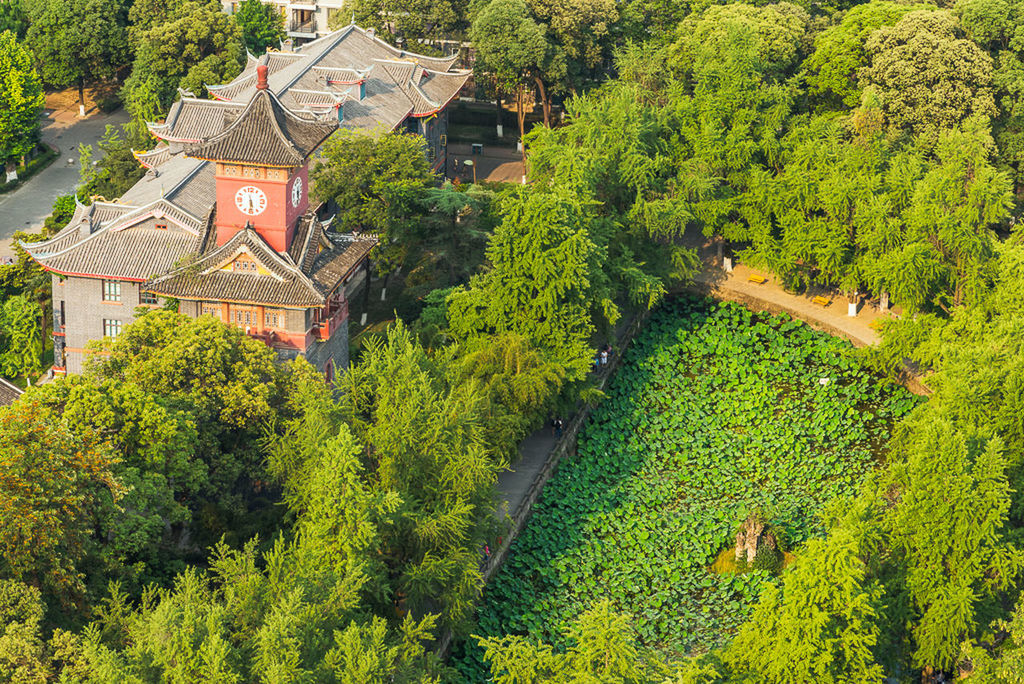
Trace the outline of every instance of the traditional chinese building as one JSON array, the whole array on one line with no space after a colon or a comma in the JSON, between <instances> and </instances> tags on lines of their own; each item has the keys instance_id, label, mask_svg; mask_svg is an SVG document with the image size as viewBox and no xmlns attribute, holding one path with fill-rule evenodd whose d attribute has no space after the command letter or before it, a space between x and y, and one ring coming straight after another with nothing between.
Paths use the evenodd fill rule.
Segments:
<instances>
[{"instance_id":1,"label":"traditional chinese building","mask_svg":"<svg viewBox=\"0 0 1024 684\"><path fill-rule=\"evenodd\" d=\"M184 94L173 106L166 121L149 128L162 142L156 149L136 156L149 171L119 199L79 205L70 223L50 240L22 245L53 277L55 371L81 372L88 341L116 335L134 319L136 307L156 307L172 298L185 315L213 315L270 345L281 358L305 357L330 377L348 362L348 299L365 278L367 258L376 241L371 237L332 232L318 217L309 199L308 167L319 146L339 127L418 131L430 137L430 127L443 125L443 110L469 77L467 72L449 72L451 62L402 53L353 25L290 53L272 53L258 63L253 59L233 83L209 89L219 100L201 100Z\"/></svg>"}]
</instances>

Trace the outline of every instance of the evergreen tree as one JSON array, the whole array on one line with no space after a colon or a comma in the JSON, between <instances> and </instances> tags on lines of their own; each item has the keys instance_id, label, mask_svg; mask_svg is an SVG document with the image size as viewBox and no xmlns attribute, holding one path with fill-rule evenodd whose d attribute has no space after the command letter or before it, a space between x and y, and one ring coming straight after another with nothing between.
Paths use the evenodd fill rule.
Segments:
<instances>
[{"instance_id":1,"label":"evergreen tree","mask_svg":"<svg viewBox=\"0 0 1024 684\"><path fill-rule=\"evenodd\" d=\"M0 36L0 163L12 162L30 152L37 144L39 132L39 118L45 102L40 79L32 66L29 54L16 42L15 35L9 31L1 31Z\"/></svg>"},{"instance_id":2,"label":"evergreen tree","mask_svg":"<svg viewBox=\"0 0 1024 684\"><path fill-rule=\"evenodd\" d=\"M593 301L591 282L598 277L599 253L588 233L584 213L577 202L551 193L522 189L507 196L501 203L502 222L495 232L487 251L491 269L486 273L475 277L467 288L457 288L448 299L448 314L451 330L464 339L480 333L513 333L523 336L566 371L568 379L580 380L588 370L593 353L589 345L594 328L590 314L603 306L607 315L618 315L612 303Z\"/></svg>"}]
</instances>

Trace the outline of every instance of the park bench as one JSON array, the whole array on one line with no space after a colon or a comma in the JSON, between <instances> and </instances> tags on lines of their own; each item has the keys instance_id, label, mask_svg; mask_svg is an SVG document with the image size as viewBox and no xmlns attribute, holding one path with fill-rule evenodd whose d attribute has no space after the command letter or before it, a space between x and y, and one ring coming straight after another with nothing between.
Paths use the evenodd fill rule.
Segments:
<instances>
[{"instance_id":1,"label":"park bench","mask_svg":"<svg viewBox=\"0 0 1024 684\"><path fill-rule=\"evenodd\" d=\"M812 302L821 306L826 307L830 305L833 299L820 295L813 297Z\"/></svg>"},{"instance_id":2,"label":"park bench","mask_svg":"<svg viewBox=\"0 0 1024 684\"><path fill-rule=\"evenodd\" d=\"M764 276L756 274L751 274L748 279L751 282L758 284L763 284L767 282L768 278Z\"/></svg>"}]
</instances>

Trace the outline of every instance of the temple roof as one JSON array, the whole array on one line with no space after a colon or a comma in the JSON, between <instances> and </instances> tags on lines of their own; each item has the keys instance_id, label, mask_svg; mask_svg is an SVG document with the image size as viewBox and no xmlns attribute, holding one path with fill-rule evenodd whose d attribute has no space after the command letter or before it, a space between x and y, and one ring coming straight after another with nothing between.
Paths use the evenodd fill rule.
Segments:
<instances>
[{"instance_id":1,"label":"temple roof","mask_svg":"<svg viewBox=\"0 0 1024 684\"><path fill-rule=\"evenodd\" d=\"M57 273L139 281L167 271L185 256L200 252L209 229L209 220L216 200L212 164L179 156L151 171L116 202L96 201L89 205L78 204L70 223L48 240L21 244L31 256L46 269Z\"/></svg>"},{"instance_id":2,"label":"temple roof","mask_svg":"<svg viewBox=\"0 0 1024 684\"><path fill-rule=\"evenodd\" d=\"M342 236L327 233L313 214L303 217L291 250L283 254L276 252L250 225L238 232L221 246L206 253L193 263L179 267L147 283L146 289L160 295L190 300L223 301L300 308L322 306L333 291L342 283L370 252L377 240L371 237ZM261 272L239 271L228 268L241 254L250 257L261 267Z\"/></svg>"},{"instance_id":3,"label":"temple roof","mask_svg":"<svg viewBox=\"0 0 1024 684\"><path fill-rule=\"evenodd\" d=\"M256 90L246 106L224 130L198 143L186 146L184 152L193 158L281 167L295 167L302 164L338 126L337 118L319 119L301 117L286 109L268 87L269 58L265 56L256 67L257 79Z\"/></svg>"},{"instance_id":4,"label":"temple roof","mask_svg":"<svg viewBox=\"0 0 1024 684\"><path fill-rule=\"evenodd\" d=\"M424 117L441 110L454 98L470 76L470 71L451 69L457 57L434 58L403 51L380 40L369 31L349 26L287 53L272 52L267 55L268 87L286 108L299 115L333 114L334 107L342 108L341 128L393 130L409 116ZM240 75L228 84L206 86L210 93L219 102L201 101L184 97L171 109L166 123L150 128L154 135L170 141L195 140L215 135L224 129L226 119L237 115L230 109L219 117L209 112L219 104L229 107L248 102L257 91L257 62L252 58Z\"/></svg>"},{"instance_id":5,"label":"temple roof","mask_svg":"<svg viewBox=\"0 0 1024 684\"><path fill-rule=\"evenodd\" d=\"M0 377L0 406L5 406L11 404L20 397L23 391L11 383Z\"/></svg>"}]
</instances>

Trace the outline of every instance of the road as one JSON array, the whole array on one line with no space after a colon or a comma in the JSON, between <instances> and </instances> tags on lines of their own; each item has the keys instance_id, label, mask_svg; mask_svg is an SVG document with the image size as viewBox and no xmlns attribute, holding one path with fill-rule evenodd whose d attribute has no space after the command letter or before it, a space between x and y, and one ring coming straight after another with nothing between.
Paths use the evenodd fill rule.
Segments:
<instances>
[{"instance_id":1,"label":"road","mask_svg":"<svg viewBox=\"0 0 1024 684\"><path fill-rule=\"evenodd\" d=\"M76 110L46 110L42 131L42 137L44 141L58 148L60 155L51 165L12 192L0 195L0 260L13 254L12 236L18 230L28 230L41 225L50 212L57 196L71 193L79 183L79 144L90 144L95 146L104 133L107 125L121 125L129 120L129 114L123 110L107 115L94 111L86 119L78 119Z\"/></svg>"}]
</instances>

